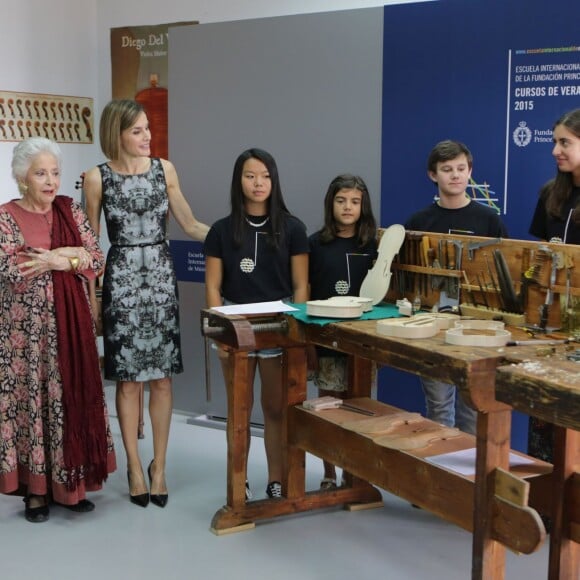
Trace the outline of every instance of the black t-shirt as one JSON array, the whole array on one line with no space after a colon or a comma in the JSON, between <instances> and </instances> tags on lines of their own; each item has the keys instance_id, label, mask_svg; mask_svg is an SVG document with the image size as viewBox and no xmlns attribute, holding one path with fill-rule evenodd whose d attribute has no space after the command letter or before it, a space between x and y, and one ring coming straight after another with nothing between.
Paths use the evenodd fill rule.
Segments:
<instances>
[{"instance_id":1,"label":"black t-shirt","mask_svg":"<svg viewBox=\"0 0 580 580\"><path fill-rule=\"evenodd\" d=\"M362 248L358 246L357 237L343 238L338 237L327 243L320 243L320 231L309 237L310 252L309 261L309 271L310 295L312 300L326 299L332 296L343 295L358 296L362 282L377 256L377 242L373 239Z\"/></svg>"},{"instance_id":2,"label":"black t-shirt","mask_svg":"<svg viewBox=\"0 0 580 580\"><path fill-rule=\"evenodd\" d=\"M580 226L569 219L571 210L577 207L580 203L580 187L575 187L563 207L562 214L564 218L548 215L545 204L545 196L544 189L538 200L529 230L530 234L542 240L550 241L553 238L560 238L563 243L572 244L580 244Z\"/></svg>"},{"instance_id":3,"label":"black t-shirt","mask_svg":"<svg viewBox=\"0 0 580 580\"><path fill-rule=\"evenodd\" d=\"M500 217L494 209L471 200L468 205L458 209L452 209L444 208L435 203L413 214L405 224L405 229L409 230L448 234L471 235L475 236L503 238L508 237L507 229Z\"/></svg>"},{"instance_id":4,"label":"black t-shirt","mask_svg":"<svg viewBox=\"0 0 580 580\"><path fill-rule=\"evenodd\" d=\"M205 255L220 258L223 264L222 296L229 301L239 304L279 300L293 296L291 273L291 256L309 253L308 242L305 225L297 218L286 214L284 223L285 231L284 241L278 249L267 241L267 234L270 230L270 221L260 226L246 226L242 245L238 247L234 245L231 215L223 218L214 223L207 235L204 246Z\"/></svg>"},{"instance_id":5,"label":"black t-shirt","mask_svg":"<svg viewBox=\"0 0 580 580\"><path fill-rule=\"evenodd\" d=\"M342 295L358 296L363 281L377 256L377 243L375 239L371 240L363 247L358 247L356 237L346 238L337 238L327 243L321 243L320 238L320 233L318 232L309 237L310 252L309 265L310 299L315 300L326 299L333 296ZM316 348L319 357L347 357L344 353L318 346Z\"/></svg>"}]
</instances>

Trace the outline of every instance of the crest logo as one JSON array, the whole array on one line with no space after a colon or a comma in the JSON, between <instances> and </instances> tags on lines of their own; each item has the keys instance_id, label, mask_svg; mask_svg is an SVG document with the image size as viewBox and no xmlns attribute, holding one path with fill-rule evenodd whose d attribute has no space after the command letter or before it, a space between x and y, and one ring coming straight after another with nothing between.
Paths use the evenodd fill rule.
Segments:
<instances>
[{"instance_id":1,"label":"crest logo","mask_svg":"<svg viewBox=\"0 0 580 580\"><path fill-rule=\"evenodd\" d=\"M532 137L532 133L530 129L527 125L525 121L520 121L517 128L513 131L512 135L514 143L519 147L526 147L531 141Z\"/></svg>"}]
</instances>

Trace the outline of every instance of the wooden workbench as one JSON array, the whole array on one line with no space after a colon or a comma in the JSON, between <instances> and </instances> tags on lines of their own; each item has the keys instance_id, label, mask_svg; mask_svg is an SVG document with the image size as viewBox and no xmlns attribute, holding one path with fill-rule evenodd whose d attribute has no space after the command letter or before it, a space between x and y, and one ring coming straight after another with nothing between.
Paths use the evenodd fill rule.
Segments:
<instances>
[{"instance_id":1,"label":"wooden workbench","mask_svg":"<svg viewBox=\"0 0 580 580\"><path fill-rule=\"evenodd\" d=\"M374 507L381 501L381 494L371 483L398 495L473 533L473 578L489 580L504 578L505 546L523 553L531 553L541 545L545 536L544 526L537 512L527 505L527 497L544 497L551 466L538 460L523 468L509 469L511 407L494 399L494 385L497 366L506 362L506 350L445 345L443 334L426 340L408 341L383 336L375 332L375 321L341 322L324 326L303 324L288 316L277 315L267 320L271 330L253 332L252 328L264 324L264 320L222 316L211 311L202 311L202 326L221 330L212 337L230 353L232 373L228 380L234 383L228 403L228 459L227 502L213 517L211 528L217 534L247 529L262 519L331 506ZM352 427L352 414L342 410L322 413L304 410L301 405L306 396L306 344L318 344L351 354L349 398L385 417L400 411L370 399L373 362L420 374L432 376L455 383L478 411L477 438L458 432L457 437L434 437L433 443L416 449L399 449L377 442L375 436ZM248 351L276 345L284 346L285 394L288 404L284 427L286 436L282 499L245 501L245 465L248 452L246 434L250 411L241 402L246 400ZM313 453L342 467L353 476L348 484L334 491L305 491L305 452ZM458 474L429 462L429 456L476 446L476 475L472 477ZM424 419L430 429L437 425Z\"/></svg>"},{"instance_id":2,"label":"wooden workbench","mask_svg":"<svg viewBox=\"0 0 580 580\"><path fill-rule=\"evenodd\" d=\"M539 353L534 346L491 348L446 345L443 334L415 341L384 336L376 332L376 321L349 321L320 325L303 323L285 314L266 317L227 317L210 310L202 310L202 333L227 350L230 361L227 434L228 446L227 503L215 513L210 529L218 534L247 529L261 519L337 505L374 508L382 499L374 484L473 532L472 580L503 580L505 571L505 547L527 554L539 548L545 537L545 529L538 512L555 516L556 532L551 542L550 579L576 580L578 528L579 494L578 464L576 424L560 423L560 419L571 414L560 413L555 473L550 465L535 459L527 468L509 468L512 405L528 413L524 398L515 396L521 378L506 370L512 362L538 359ZM455 279L458 290L474 303L484 301L494 316L505 314L492 272L487 266L492 251L499 250L505 259L519 299L525 307L526 323L536 326L541 322L539 311L553 293L546 319L547 328L561 325L560 296L580 297L580 271L573 266L580 258L580 247L576 246L431 234L426 238L419 232L410 232L393 267L395 274L388 296L389 301L420 294L424 306L438 302L441 288L434 288L433 279ZM380 421L391 422L401 411L370 399L374 364L383 365L456 384L467 403L478 411L476 438L462 433L452 437L427 420L405 434L405 445L353 424L348 411L309 412L300 405L306 399L306 346L314 343L349 354L349 398L376 413ZM246 406L248 391L248 354L251 350L283 346L284 394L287 406L283 421L284 455L282 498L245 502L245 489L250 411ZM348 473L347 484L333 491L305 491L305 456L308 451L343 468ZM475 477L466 476L429 462L431 456L472 446L476 449ZM550 381L550 400L567 401L565 392ZM453 240L463 259L460 266L454 267L449 255ZM536 405L537 416L556 420L548 405ZM522 285L526 273L533 264L540 264L530 286ZM431 262L431 253L442 258L440 247L447 248L444 261L437 269ZM496 394L496 373L511 394ZM419 448L412 444L432 430L435 435ZM537 378L542 400L547 382ZM425 256L419 251L418 240L424 243ZM566 346L556 348L562 356Z\"/></svg>"},{"instance_id":3,"label":"wooden workbench","mask_svg":"<svg viewBox=\"0 0 580 580\"><path fill-rule=\"evenodd\" d=\"M224 316L209 310L201 310L202 333L213 338L220 346L228 351L230 375L225 378L231 386L228 390L228 413L226 434L228 446L227 469L227 503L214 514L210 529L218 535L254 528L254 522L263 519L342 504L357 506L373 506L382 505L382 497L379 491L365 481L354 479L349 486L331 493L305 492L305 452L288 444L288 413L283 414L283 443L285 451L282 482L284 499L262 500L247 502L245 497L246 461L249 452L247 434L251 412L247 405L248 393L253 387L248 380L248 354L251 350L284 346L284 394L288 407L302 403L306 397L307 374L305 345L290 336L289 327L298 324L282 315L263 317Z\"/></svg>"},{"instance_id":4,"label":"wooden workbench","mask_svg":"<svg viewBox=\"0 0 580 580\"><path fill-rule=\"evenodd\" d=\"M580 362L569 361L565 353L560 353L537 360L528 360L523 353L520 357L513 356L513 364L498 368L496 379L496 398L527 414L535 416L554 425L554 466L551 495L552 502L547 511L551 519L549 580L580 578Z\"/></svg>"},{"instance_id":5,"label":"wooden workbench","mask_svg":"<svg viewBox=\"0 0 580 580\"><path fill-rule=\"evenodd\" d=\"M478 412L476 447L476 476L467 505L474 510L467 513L468 527L453 513L453 502L466 492L457 476L446 482L438 471L432 470L428 478L416 489L411 480L406 483L403 475L402 483L384 488L473 531L472 577L479 579L500 579L504 577L505 559L505 545L519 552L530 553L541 544L545 531L538 514L527 506L526 497L545 497L547 465L537 461L533 469L535 475L522 474L526 479L513 477L507 487L520 489L516 498L510 498L499 490L504 487L498 480L509 471L508 461L510 449L511 408L495 399L494 390L496 367L509 361L510 348L481 348L446 345L443 332L432 338L412 341L384 336L376 332L376 324L372 321L356 321L326 325L301 325L302 340L349 353L360 366L374 362L417 374L456 384L463 396ZM352 387L352 396L369 395L368 386L355 382ZM531 347L517 348L519 353L526 351L532 358L536 351ZM445 489L445 499L438 490L432 494L427 489ZM392 465L394 474L398 472L400 463L396 461ZM296 408L290 410L290 416L296 415L302 411ZM424 465L414 465L415 470L422 472ZM301 437L301 429L297 429L297 437Z\"/></svg>"}]
</instances>

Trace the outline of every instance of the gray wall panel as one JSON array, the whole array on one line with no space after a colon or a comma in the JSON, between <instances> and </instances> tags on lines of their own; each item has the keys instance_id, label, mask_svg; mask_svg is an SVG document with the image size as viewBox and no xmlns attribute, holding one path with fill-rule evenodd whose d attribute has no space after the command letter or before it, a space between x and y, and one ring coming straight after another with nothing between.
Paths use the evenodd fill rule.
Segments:
<instances>
[{"instance_id":1,"label":"gray wall panel","mask_svg":"<svg viewBox=\"0 0 580 580\"><path fill-rule=\"evenodd\" d=\"M240 152L249 147L260 147L272 152L278 164L283 193L290 210L305 222L310 233L322 224L322 201L329 182L337 173L352 172L362 175L369 187L377 220L380 215L380 167L383 7L367 9L177 27L171 29L169 44L169 135L170 157L177 169L182 187L197 217L209 224L229 212L229 188L234 161ZM224 412L223 380L216 365L212 370L214 401L210 407L205 403L203 346L199 331L199 309L204 303L203 287L198 284L180 283L185 373L175 379L176 408L190 412ZM187 239L173 223L170 236L175 239Z\"/></svg>"}]
</instances>

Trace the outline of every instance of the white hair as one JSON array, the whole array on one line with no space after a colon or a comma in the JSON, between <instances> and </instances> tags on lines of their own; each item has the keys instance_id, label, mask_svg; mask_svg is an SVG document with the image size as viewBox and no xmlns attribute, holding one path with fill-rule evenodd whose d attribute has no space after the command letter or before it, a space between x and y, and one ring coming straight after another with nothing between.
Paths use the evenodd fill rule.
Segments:
<instances>
[{"instance_id":1,"label":"white hair","mask_svg":"<svg viewBox=\"0 0 580 580\"><path fill-rule=\"evenodd\" d=\"M31 137L19 143L14 147L12 161L12 175L18 184L23 181L35 157L42 153L47 153L54 156L60 169L62 162L62 153L58 144L51 140L43 137Z\"/></svg>"}]
</instances>

